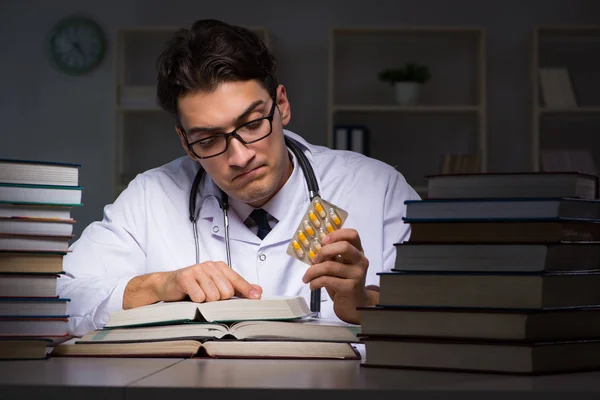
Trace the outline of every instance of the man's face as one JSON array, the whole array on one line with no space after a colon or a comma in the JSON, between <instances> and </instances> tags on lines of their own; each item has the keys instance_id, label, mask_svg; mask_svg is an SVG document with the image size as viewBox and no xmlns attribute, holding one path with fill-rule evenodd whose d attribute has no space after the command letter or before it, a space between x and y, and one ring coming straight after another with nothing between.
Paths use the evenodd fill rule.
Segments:
<instances>
[{"instance_id":1,"label":"man's face","mask_svg":"<svg viewBox=\"0 0 600 400\"><path fill-rule=\"evenodd\" d=\"M176 128L183 146L190 157L198 160L206 172L221 189L230 196L256 207L260 207L276 194L291 175L292 167L284 141L283 128L290 121L290 106L283 86L278 86L271 134L262 140L245 145L232 136L229 140L227 151L212 158L198 159L187 147L185 137L191 143L209 134L228 133L246 123L269 114L272 108L273 100L265 88L256 81L244 81L221 83L214 92L197 92L188 94L178 100L180 121L184 131Z\"/></svg>"}]
</instances>

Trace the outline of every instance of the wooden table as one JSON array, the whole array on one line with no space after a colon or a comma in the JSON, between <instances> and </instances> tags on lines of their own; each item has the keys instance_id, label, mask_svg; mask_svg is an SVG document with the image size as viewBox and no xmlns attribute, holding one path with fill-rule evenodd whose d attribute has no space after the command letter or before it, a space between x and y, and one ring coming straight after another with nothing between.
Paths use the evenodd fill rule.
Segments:
<instances>
[{"instance_id":1,"label":"wooden table","mask_svg":"<svg viewBox=\"0 0 600 400\"><path fill-rule=\"evenodd\" d=\"M299 399L310 400L340 398L350 395L369 400L395 399L400 400L427 399L473 399L484 400L507 399L565 399L569 400L600 399L600 372L553 375L537 377L383 369L361 367L359 361L324 361L172 359L57 358L41 361L0 362L0 399L49 398L86 400L93 399L112 399L177 400L189 398L204 400L208 398L237 397L241 399L282 400Z\"/></svg>"}]
</instances>

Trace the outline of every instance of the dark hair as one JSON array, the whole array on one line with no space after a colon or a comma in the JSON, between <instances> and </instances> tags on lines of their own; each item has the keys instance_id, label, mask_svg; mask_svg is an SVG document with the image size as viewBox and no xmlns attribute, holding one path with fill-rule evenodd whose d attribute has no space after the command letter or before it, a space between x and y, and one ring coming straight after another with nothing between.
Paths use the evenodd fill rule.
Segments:
<instances>
[{"instance_id":1,"label":"dark hair","mask_svg":"<svg viewBox=\"0 0 600 400\"><path fill-rule=\"evenodd\" d=\"M256 80L263 85L270 95L274 94L277 84L275 76L276 62L272 53L254 32L242 27L230 25L216 20L207 19L196 21L190 29L179 29L168 43L166 48L159 57L157 63L158 76L157 89L157 96L161 107L178 118L177 102L179 98L188 93L200 90L211 92L224 82Z\"/></svg>"}]
</instances>

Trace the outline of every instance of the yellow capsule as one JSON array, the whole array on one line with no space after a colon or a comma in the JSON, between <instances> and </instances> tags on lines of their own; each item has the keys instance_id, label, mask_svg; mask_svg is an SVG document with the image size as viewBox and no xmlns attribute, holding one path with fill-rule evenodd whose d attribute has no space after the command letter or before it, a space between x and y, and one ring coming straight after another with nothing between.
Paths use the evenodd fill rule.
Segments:
<instances>
[{"instance_id":1,"label":"yellow capsule","mask_svg":"<svg viewBox=\"0 0 600 400\"><path fill-rule=\"evenodd\" d=\"M341 219L335 210L332 208L329 213L330 215L331 221L338 227L340 227L342 223Z\"/></svg>"},{"instance_id":2,"label":"yellow capsule","mask_svg":"<svg viewBox=\"0 0 600 400\"><path fill-rule=\"evenodd\" d=\"M323 207L319 201L315 201L314 208L315 206L315 209L319 215L320 217L324 218L326 217L326 213Z\"/></svg>"},{"instance_id":3,"label":"yellow capsule","mask_svg":"<svg viewBox=\"0 0 600 400\"><path fill-rule=\"evenodd\" d=\"M330 233L334 231L334 229L335 229L331 223L327 217L324 222L325 224L326 231Z\"/></svg>"},{"instance_id":4,"label":"yellow capsule","mask_svg":"<svg viewBox=\"0 0 600 400\"><path fill-rule=\"evenodd\" d=\"M297 236L301 243L307 248L308 248L310 244L306 236L303 231L298 231Z\"/></svg>"},{"instance_id":5,"label":"yellow capsule","mask_svg":"<svg viewBox=\"0 0 600 400\"><path fill-rule=\"evenodd\" d=\"M303 223L304 230L308 236L313 237L315 236L315 232L313 228L306 219Z\"/></svg>"},{"instance_id":6,"label":"yellow capsule","mask_svg":"<svg viewBox=\"0 0 600 400\"><path fill-rule=\"evenodd\" d=\"M321 226L321 223L316 214L312 211L310 211L309 214L309 218L312 223L318 228Z\"/></svg>"},{"instance_id":7,"label":"yellow capsule","mask_svg":"<svg viewBox=\"0 0 600 400\"><path fill-rule=\"evenodd\" d=\"M314 261L316 254L313 250L310 250L308 254L311 261L314 262Z\"/></svg>"},{"instance_id":8,"label":"yellow capsule","mask_svg":"<svg viewBox=\"0 0 600 400\"><path fill-rule=\"evenodd\" d=\"M323 240L327 234L327 232L322 228L319 229L319 234L320 240Z\"/></svg>"},{"instance_id":9,"label":"yellow capsule","mask_svg":"<svg viewBox=\"0 0 600 400\"><path fill-rule=\"evenodd\" d=\"M315 252L317 252L322 248L321 243L317 240L315 239L313 242L313 250L314 248Z\"/></svg>"},{"instance_id":10,"label":"yellow capsule","mask_svg":"<svg viewBox=\"0 0 600 400\"><path fill-rule=\"evenodd\" d=\"M298 242L294 240L292 243L292 246L296 254L299 258L303 258L304 256L304 251L303 251L301 246Z\"/></svg>"}]
</instances>

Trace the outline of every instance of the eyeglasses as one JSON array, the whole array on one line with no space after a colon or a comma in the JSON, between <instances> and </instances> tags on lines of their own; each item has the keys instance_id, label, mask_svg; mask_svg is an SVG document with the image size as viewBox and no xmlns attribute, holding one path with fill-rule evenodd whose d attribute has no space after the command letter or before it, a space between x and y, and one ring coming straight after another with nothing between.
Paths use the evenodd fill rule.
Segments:
<instances>
[{"instance_id":1,"label":"eyeglasses","mask_svg":"<svg viewBox=\"0 0 600 400\"><path fill-rule=\"evenodd\" d=\"M259 141L270 135L272 131L272 124L275 108L275 97L273 97L272 106L268 115L256 119L245 123L229 133L224 133L213 135L205 134L205 136L191 143L188 142L187 134L184 134L188 149L197 157L201 159L209 158L217 156L226 152L228 148L229 139L233 137L245 145Z\"/></svg>"}]
</instances>

